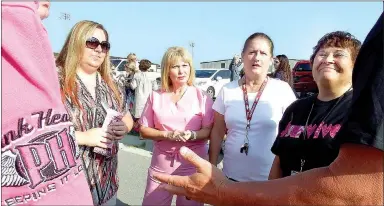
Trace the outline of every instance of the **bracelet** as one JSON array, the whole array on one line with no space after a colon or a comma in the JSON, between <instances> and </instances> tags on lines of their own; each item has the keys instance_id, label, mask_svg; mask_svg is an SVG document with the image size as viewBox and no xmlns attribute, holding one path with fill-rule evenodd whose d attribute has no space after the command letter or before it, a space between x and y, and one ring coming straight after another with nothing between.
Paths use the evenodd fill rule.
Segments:
<instances>
[{"instance_id":1,"label":"bracelet","mask_svg":"<svg viewBox=\"0 0 384 206\"><path fill-rule=\"evenodd\" d=\"M191 136L190 140L194 141L195 140L197 139L197 135L195 131L191 131Z\"/></svg>"}]
</instances>

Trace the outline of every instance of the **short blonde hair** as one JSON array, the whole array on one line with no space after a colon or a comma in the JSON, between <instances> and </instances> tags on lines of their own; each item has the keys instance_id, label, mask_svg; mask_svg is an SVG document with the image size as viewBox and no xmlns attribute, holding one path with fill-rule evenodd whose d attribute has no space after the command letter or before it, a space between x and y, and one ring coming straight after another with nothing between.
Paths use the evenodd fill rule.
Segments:
<instances>
[{"instance_id":1,"label":"short blonde hair","mask_svg":"<svg viewBox=\"0 0 384 206\"><path fill-rule=\"evenodd\" d=\"M185 48L181 47L170 47L165 53L162 59L161 66L161 87L163 91L169 92L172 87L172 82L169 76L170 69L176 62L180 60L184 62L189 64L190 68L190 74L188 78L187 84L190 86L194 84L193 83L195 79L195 70L194 68L191 54Z\"/></svg>"}]
</instances>

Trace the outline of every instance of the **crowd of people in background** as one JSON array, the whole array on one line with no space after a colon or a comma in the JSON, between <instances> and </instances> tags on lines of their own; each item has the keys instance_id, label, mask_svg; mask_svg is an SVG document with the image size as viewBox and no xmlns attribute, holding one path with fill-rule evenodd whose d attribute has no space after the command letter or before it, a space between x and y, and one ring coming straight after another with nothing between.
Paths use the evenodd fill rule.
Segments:
<instances>
[{"instance_id":1,"label":"crowd of people in background","mask_svg":"<svg viewBox=\"0 0 384 206\"><path fill-rule=\"evenodd\" d=\"M110 49L110 36L106 28L98 22L84 20L75 24L70 31L56 60L41 20L49 16L49 3L30 2L2 2L3 31L2 54L3 82L2 161L6 177L2 179L2 204L31 203L51 205L115 205L119 188L118 161L119 141L135 127L143 139L153 140L154 145L151 163L148 169L143 205L170 205L176 193L176 205L204 205L204 203L237 205L272 204L382 204L383 170L383 97L381 90L383 84L382 43L376 39L383 31L373 30L370 34L375 41L366 43L365 48L350 32L336 31L325 34L314 46L310 59L314 79L320 93L298 100L292 87L293 80L288 58L283 54L274 56L274 42L267 34L259 32L251 34L245 41L240 55L235 55L230 66L232 82L224 84L215 101L204 91L194 85L195 73L192 56L185 48L176 46L166 49L161 62L161 86L148 78L147 73L152 64L148 59L138 60L134 52L127 55L126 75L119 84L111 75ZM225 145L222 174L216 167L222 142L225 138ZM34 192L34 188L48 192L46 197ZM357 67L360 76L369 72L365 80L353 73ZM357 155L365 156L368 163L362 164ZM271 76L267 73L272 65L276 70ZM362 184L368 192L364 192L354 180ZM25 57L29 61L21 61L19 56ZM334 185L335 178L340 185Z\"/></svg>"}]
</instances>

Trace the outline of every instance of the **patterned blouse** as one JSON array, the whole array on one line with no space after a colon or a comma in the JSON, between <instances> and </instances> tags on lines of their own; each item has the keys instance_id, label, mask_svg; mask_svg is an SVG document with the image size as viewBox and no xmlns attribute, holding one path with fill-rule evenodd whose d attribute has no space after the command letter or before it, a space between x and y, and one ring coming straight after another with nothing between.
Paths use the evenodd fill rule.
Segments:
<instances>
[{"instance_id":1,"label":"patterned blouse","mask_svg":"<svg viewBox=\"0 0 384 206\"><path fill-rule=\"evenodd\" d=\"M121 108L118 103L111 90L104 81L99 73L97 73L96 80L96 85L95 100L92 96L78 76L77 75L78 95L79 104L84 108L78 108L71 102L70 98L66 98L65 103L66 108L74 125L76 131L86 131L93 128L101 127L106 116L106 112L103 106L107 105L108 107L120 112L124 115L126 114L125 107ZM117 141L113 143L111 158L93 152L93 147L83 146L79 146L80 152L88 181L95 205L101 205L117 194L119 183L117 171L117 162L118 143ZM59 71L60 84L63 85L61 76ZM123 98L124 96L123 92L120 91Z\"/></svg>"}]
</instances>

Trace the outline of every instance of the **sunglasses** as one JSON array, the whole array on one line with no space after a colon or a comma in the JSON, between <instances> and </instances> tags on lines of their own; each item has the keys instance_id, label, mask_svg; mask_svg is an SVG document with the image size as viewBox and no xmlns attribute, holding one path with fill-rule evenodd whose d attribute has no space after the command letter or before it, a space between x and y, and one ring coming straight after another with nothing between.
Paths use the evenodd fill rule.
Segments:
<instances>
[{"instance_id":1,"label":"sunglasses","mask_svg":"<svg viewBox=\"0 0 384 206\"><path fill-rule=\"evenodd\" d=\"M107 52L110 50L110 43L106 41L104 41L100 43L100 42L97 38L93 37L92 37L87 40L86 41L86 47L92 49L96 49L100 44L102 51L102 52L106 53Z\"/></svg>"}]
</instances>

